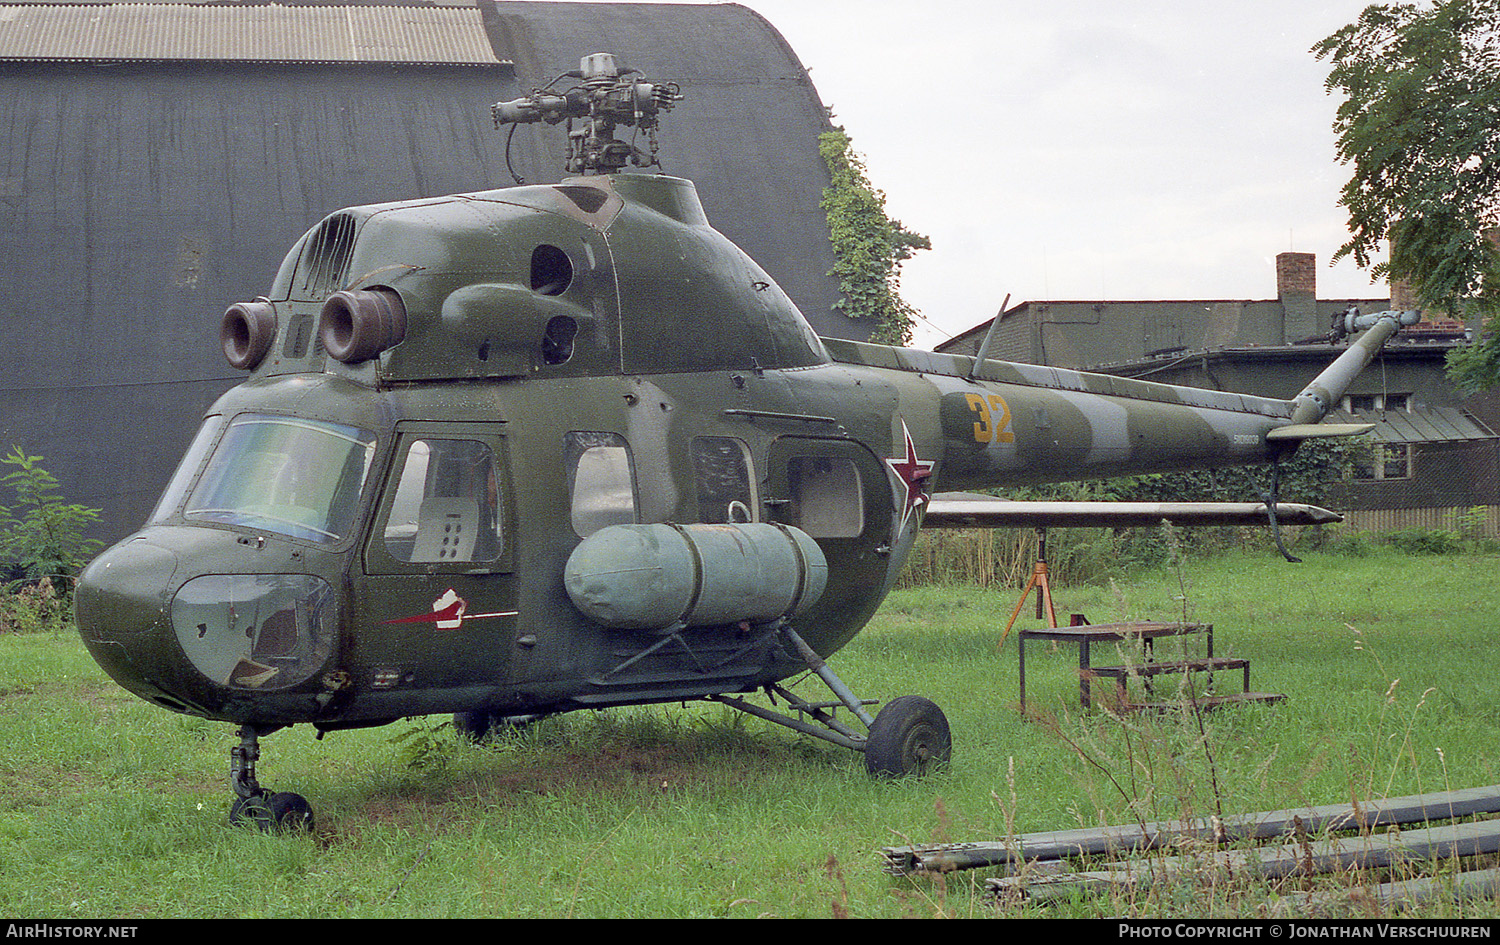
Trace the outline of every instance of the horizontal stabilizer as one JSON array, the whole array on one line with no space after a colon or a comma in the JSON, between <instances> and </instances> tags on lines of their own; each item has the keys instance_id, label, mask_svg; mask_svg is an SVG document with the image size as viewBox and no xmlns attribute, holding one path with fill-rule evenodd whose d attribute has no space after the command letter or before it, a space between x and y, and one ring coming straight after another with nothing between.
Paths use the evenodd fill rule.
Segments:
<instances>
[{"instance_id":1,"label":"horizontal stabilizer","mask_svg":"<svg viewBox=\"0 0 1500 945\"><path fill-rule=\"evenodd\" d=\"M1374 430L1374 423L1307 423L1288 425L1271 430L1267 435L1268 442L1287 441L1297 441L1318 438L1357 436Z\"/></svg>"},{"instance_id":2,"label":"horizontal stabilizer","mask_svg":"<svg viewBox=\"0 0 1500 945\"><path fill-rule=\"evenodd\" d=\"M956 493L936 494L928 504L923 524L927 528L1081 527L1115 527L1148 526L1168 522L1178 525L1221 525L1264 526L1273 524L1264 503L1061 501L1011 501L987 496ZM1327 524L1342 521L1342 515L1311 505L1278 503L1276 507L1276 521L1282 525L1304 525Z\"/></svg>"}]
</instances>

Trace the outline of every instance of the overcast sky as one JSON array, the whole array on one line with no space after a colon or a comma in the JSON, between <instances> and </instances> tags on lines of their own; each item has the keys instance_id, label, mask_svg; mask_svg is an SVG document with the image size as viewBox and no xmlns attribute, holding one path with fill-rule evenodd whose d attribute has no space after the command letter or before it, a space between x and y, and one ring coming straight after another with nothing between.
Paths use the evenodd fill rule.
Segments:
<instances>
[{"instance_id":1,"label":"overcast sky","mask_svg":"<svg viewBox=\"0 0 1500 945\"><path fill-rule=\"evenodd\" d=\"M1339 100L1323 91L1328 68L1308 51L1316 42L1357 17L1366 0L1257 0L1251 3L1175 0L741 0L776 26L808 68L819 93L866 159L873 183L886 193L889 213L934 243L904 268L904 294L938 330L919 325L917 344L926 347L995 315L1008 292L1012 305L1031 300L1273 299L1275 255L1290 250L1317 254L1320 298L1384 297L1389 291L1349 261L1329 266L1346 235L1346 216L1336 203L1348 170L1336 162L1332 119Z\"/></svg>"}]
</instances>

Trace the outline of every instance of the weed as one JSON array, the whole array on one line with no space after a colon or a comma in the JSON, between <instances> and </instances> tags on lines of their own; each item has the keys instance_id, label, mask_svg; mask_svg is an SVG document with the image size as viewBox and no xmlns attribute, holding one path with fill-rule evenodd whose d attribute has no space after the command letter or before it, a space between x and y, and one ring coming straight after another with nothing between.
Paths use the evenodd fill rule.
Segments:
<instances>
[{"instance_id":1,"label":"weed","mask_svg":"<svg viewBox=\"0 0 1500 945\"><path fill-rule=\"evenodd\" d=\"M1302 851L1290 876L1281 882L1232 864L1254 864L1254 849L1233 860L1225 825L1231 815L1276 806L1245 801L1264 792L1254 786L1267 778L1284 746L1257 747L1258 726L1207 713L1194 687L1182 685L1177 692L1177 712L1148 716L1117 711L1107 704L1098 712L1074 718L1038 711L1031 716L1077 763L1076 783L1088 789L1101 823L1132 823L1143 836L1159 835L1157 824L1207 825L1207 831L1130 857L1090 866L1110 890L1096 906L1052 900L1052 911L1104 909L1109 915L1165 917L1265 914L1287 886L1315 895L1294 907L1304 911L1327 899L1322 892L1331 881L1314 877L1315 844L1329 836L1314 836L1299 824L1294 839ZM1377 697L1372 725L1361 733L1350 732L1349 796L1357 800L1426 790L1417 748L1433 725L1429 705L1437 685L1425 687L1410 707L1402 706L1400 679L1386 672L1387 665L1358 628L1345 624L1354 636L1354 656L1372 660L1379 676L1389 682ZM1170 529L1163 529L1162 540L1169 553L1170 571L1163 582L1184 623L1194 618L1187 563ZM1342 909L1382 916L1385 909L1373 900L1341 897ZM1445 790L1453 784L1445 749L1433 747ZM1003 803L992 794L1004 813L1005 836L1014 837L1013 802ZM1120 657L1127 667L1144 658L1143 653L1122 648ZM1376 880L1352 872L1339 881L1356 884ZM1075 807L1075 817L1082 826L1088 819Z\"/></svg>"},{"instance_id":2,"label":"weed","mask_svg":"<svg viewBox=\"0 0 1500 945\"><path fill-rule=\"evenodd\" d=\"M897 586L968 586L982 589L1025 586L1038 559L1040 532L1030 529L921 531ZM1120 543L1109 529L1056 528L1046 530L1046 558L1051 581L1059 585L1082 585L1098 583L1121 571Z\"/></svg>"},{"instance_id":3,"label":"weed","mask_svg":"<svg viewBox=\"0 0 1500 945\"><path fill-rule=\"evenodd\" d=\"M1458 553L1463 550L1464 544L1461 536L1451 531L1437 529L1417 528L1389 531L1382 536L1382 540L1406 554L1419 555L1449 555Z\"/></svg>"},{"instance_id":4,"label":"weed","mask_svg":"<svg viewBox=\"0 0 1500 945\"><path fill-rule=\"evenodd\" d=\"M261 782L308 796L318 811L318 834L297 842L228 828L224 771L232 727L170 714L113 686L72 633L0 633L0 913L48 918L247 916L303 917L828 916L835 904L852 917L1013 915L1234 917L1313 910L1290 897L1303 889L1221 871L1210 847L1186 844L1159 852L1147 872L1157 883L1111 894L996 907L984 898L984 870L893 880L880 869L878 848L889 843L989 841L1059 828L1204 817L1496 783L1500 702L1474 663L1491 643L1500 576L1491 557L1452 555L1437 568L1378 544L1365 559L1314 553L1293 567L1268 554L1243 553L1118 574L1108 583L1063 590L1069 612L1204 615L1287 703L1194 715L1188 691L1168 715L1077 714L1076 660L1028 654L1028 720L1015 711L1016 650L995 648L1016 594L932 587L898 591L873 623L837 656L837 672L863 695L926 694L942 705L958 738L953 764L936 777L871 783L857 755L706 703L581 712L535 720L470 746L441 717L317 737L303 725L264 738ZM1425 916L1496 908L1447 902L1414 907ZM1368 897L1338 909L1375 916L1393 908ZM1195 868L1171 875L1169 854Z\"/></svg>"},{"instance_id":5,"label":"weed","mask_svg":"<svg viewBox=\"0 0 1500 945\"><path fill-rule=\"evenodd\" d=\"M460 740L451 720L436 723L424 722L392 735L388 741L398 749L398 759L404 768L417 772L440 773L448 770L461 749Z\"/></svg>"},{"instance_id":6,"label":"weed","mask_svg":"<svg viewBox=\"0 0 1500 945\"><path fill-rule=\"evenodd\" d=\"M86 537L86 531L98 521L99 510L64 502L57 494L59 484L55 477L41 466L42 457L30 455L14 445L9 454L0 459L0 465L15 467L0 480L14 492L17 504L12 507L0 506L0 562L18 569L21 580L35 580L47 576L58 582L58 590L65 596L70 593L73 575L103 543Z\"/></svg>"},{"instance_id":7,"label":"weed","mask_svg":"<svg viewBox=\"0 0 1500 945\"><path fill-rule=\"evenodd\" d=\"M38 580L20 583L10 592L0 592L0 633L32 633L61 630L66 624L68 616L67 602L55 589L52 579L45 576Z\"/></svg>"},{"instance_id":8,"label":"weed","mask_svg":"<svg viewBox=\"0 0 1500 945\"><path fill-rule=\"evenodd\" d=\"M1373 533L1349 528L1330 529L1318 548L1325 553L1338 556L1360 558L1368 557L1376 552L1379 544L1377 535Z\"/></svg>"}]
</instances>

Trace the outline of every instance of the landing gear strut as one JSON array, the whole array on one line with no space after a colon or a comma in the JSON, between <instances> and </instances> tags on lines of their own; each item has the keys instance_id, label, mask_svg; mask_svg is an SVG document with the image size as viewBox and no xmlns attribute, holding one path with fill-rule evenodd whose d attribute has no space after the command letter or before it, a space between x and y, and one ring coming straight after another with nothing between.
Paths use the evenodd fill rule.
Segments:
<instances>
[{"instance_id":1,"label":"landing gear strut","mask_svg":"<svg viewBox=\"0 0 1500 945\"><path fill-rule=\"evenodd\" d=\"M816 675L823 680L838 698L837 702L811 703L775 683L765 687L768 695L781 698L798 716L792 716L754 704L735 696L719 695L709 698L746 713L863 753L868 773L880 778L922 774L950 759L952 744L948 722L938 705L920 696L904 696L893 700L872 717L864 707L873 703L859 700L815 652L790 626L782 625L780 631ZM839 721L830 711L841 705L849 709L868 730L868 736Z\"/></svg>"},{"instance_id":2,"label":"landing gear strut","mask_svg":"<svg viewBox=\"0 0 1500 945\"><path fill-rule=\"evenodd\" d=\"M314 820L310 805L302 796L289 792L271 792L261 787L256 779L255 766L260 754L258 741L263 731L252 724L239 728L240 744L231 750L231 784L236 796L229 814L229 822L233 825L249 824L268 832L313 828Z\"/></svg>"}]
</instances>

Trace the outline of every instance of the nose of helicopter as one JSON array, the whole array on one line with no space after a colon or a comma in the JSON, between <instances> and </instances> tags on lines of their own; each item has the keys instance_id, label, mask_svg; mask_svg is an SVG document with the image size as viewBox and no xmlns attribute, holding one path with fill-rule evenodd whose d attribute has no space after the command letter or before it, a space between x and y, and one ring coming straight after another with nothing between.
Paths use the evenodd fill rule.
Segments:
<instances>
[{"instance_id":1,"label":"nose of helicopter","mask_svg":"<svg viewBox=\"0 0 1500 945\"><path fill-rule=\"evenodd\" d=\"M74 594L75 620L84 643L101 667L124 687L154 701L162 702L163 659L174 649L166 645L171 633L167 596L178 567L177 554L138 534L102 552L80 574Z\"/></svg>"},{"instance_id":2,"label":"nose of helicopter","mask_svg":"<svg viewBox=\"0 0 1500 945\"><path fill-rule=\"evenodd\" d=\"M174 710L216 719L234 701L250 694L282 692L308 682L324 671L334 652L339 610L333 587L320 576L288 573L224 573L225 568L246 563L234 550L257 545L225 531L151 528L103 552L82 571L75 594L75 617L83 641L101 667L123 687L146 699Z\"/></svg>"}]
</instances>

